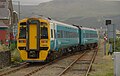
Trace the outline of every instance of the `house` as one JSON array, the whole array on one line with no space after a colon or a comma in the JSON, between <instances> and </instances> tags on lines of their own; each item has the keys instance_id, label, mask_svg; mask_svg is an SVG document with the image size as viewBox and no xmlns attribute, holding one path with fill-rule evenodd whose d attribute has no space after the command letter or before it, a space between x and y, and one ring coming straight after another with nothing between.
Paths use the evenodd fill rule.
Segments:
<instances>
[{"instance_id":1,"label":"house","mask_svg":"<svg viewBox=\"0 0 120 76\"><path fill-rule=\"evenodd\" d=\"M1 21L0 22L0 43L5 44L6 42L7 37L8 27L6 24Z\"/></svg>"},{"instance_id":2,"label":"house","mask_svg":"<svg viewBox=\"0 0 120 76\"><path fill-rule=\"evenodd\" d=\"M15 24L16 24L18 20L17 19L18 18L16 14L16 12L14 12L12 2L12 0L0 0L0 41L3 43L5 43L7 39L8 42L10 39L10 42L12 37L13 39L13 29L12 29L14 25ZM16 19L14 19L15 17Z\"/></svg>"}]
</instances>

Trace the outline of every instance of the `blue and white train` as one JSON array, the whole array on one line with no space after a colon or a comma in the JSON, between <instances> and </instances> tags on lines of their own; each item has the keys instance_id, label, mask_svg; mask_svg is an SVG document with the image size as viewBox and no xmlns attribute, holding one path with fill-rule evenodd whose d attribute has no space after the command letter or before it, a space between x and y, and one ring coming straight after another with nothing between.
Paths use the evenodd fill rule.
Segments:
<instances>
[{"instance_id":1,"label":"blue and white train","mask_svg":"<svg viewBox=\"0 0 120 76\"><path fill-rule=\"evenodd\" d=\"M93 48L97 47L98 43L98 31L96 29L81 27L82 26L71 25L56 21L49 18L27 18L20 21L19 20L18 27L17 45L17 47L20 53L22 60L29 62L43 62L47 60L51 60L56 58L64 54L71 53L78 51L82 51L86 49Z\"/></svg>"}]
</instances>

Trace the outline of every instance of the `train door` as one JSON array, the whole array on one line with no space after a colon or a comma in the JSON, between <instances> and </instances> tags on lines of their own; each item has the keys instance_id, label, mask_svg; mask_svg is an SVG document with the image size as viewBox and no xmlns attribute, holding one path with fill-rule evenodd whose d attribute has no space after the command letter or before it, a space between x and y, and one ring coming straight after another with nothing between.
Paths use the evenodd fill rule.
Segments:
<instances>
[{"instance_id":1,"label":"train door","mask_svg":"<svg viewBox=\"0 0 120 76\"><path fill-rule=\"evenodd\" d=\"M51 27L51 48L54 49L56 48L56 28L55 23L50 23Z\"/></svg>"},{"instance_id":2,"label":"train door","mask_svg":"<svg viewBox=\"0 0 120 76\"><path fill-rule=\"evenodd\" d=\"M37 27L36 25L30 25L29 28L29 49L37 49L37 29L36 31Z\"/></svg>"},{"instance_id":3,"label":"train door","mask_svg":"<svg viewBox=\"0 0 120 76\"><path fill-rule=\"evenodd\" d=\"M36 53L39 51L40 47L39 48L40 44L40 33L39 35L40 31L40 21L39 20L31 19L29 21L28 19L27 26L27 36L26 34L27 38L27 40L26 38L27 42L26 47L27 45L26 49L28 52L28 57L31 58L38 58L39 54L38 56L39 53ZM33 54L34 54L34 55L33 56Z\"/></svg>"}]
</instances>

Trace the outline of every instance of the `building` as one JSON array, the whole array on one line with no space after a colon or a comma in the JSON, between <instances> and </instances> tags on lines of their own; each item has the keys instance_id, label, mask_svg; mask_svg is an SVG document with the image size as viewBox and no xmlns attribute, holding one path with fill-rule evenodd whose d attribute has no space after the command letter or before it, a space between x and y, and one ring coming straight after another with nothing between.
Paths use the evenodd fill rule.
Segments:
<instances>
[{"instance_id":1,"label":"building","mask_svg":"<svg viewBox=\"0 0 120 76\"><path fill-rule=\"evenodd\" d=\"M13 28L14 24L16 24L18 20L17 14L18 13L14 12L12 2L12 0L0 0L0 41L3 43L7 43L5 42L11 40L11 37L13 37L13 31L12 26ZM17 19L14 19L15 18Z\"/></svg>"},{"instance_id":2,"label":"building","mask_svg":"<svg viewBox=\"0 0 120 76\"><path fill-rule=\"evenodd\" d=\"M6 38L7 34L8 26L7 27L5 23L4 25L4 23L0 21L0 42L1 44L6 43Z\"/></svg>"}]
</instances>

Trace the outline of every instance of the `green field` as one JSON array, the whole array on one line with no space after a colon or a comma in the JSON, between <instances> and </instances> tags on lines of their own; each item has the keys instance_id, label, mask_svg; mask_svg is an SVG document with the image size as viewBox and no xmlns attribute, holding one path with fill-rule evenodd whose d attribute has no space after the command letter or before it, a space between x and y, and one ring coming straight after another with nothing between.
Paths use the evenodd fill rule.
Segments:
<instances>
[{"instance_id":1,"label":"green field","mask_svg":"<svg viewBox=\"0 0 120 76\"><path fill-rule=\"evenodd\" d=\"M114 50L114 41L115 40L111 39L108 41L111 42L113 47L113 50L114 52L120 52L120 38L116 38L115 45L115 51Z\"/></svg>"},{"instance_id":2,"label":"green field","mask_svg":"<svg viewBox=\"0 0 120 76\"><path fill-rule=\"evenodd\" d=\"M92 70L89 75L90 76L114 76L114 66L113 62L115 61L112 60L112 56L110 55L104 55L104 50L103 52L104 46L103 48L104 43L103 45L103 39L100 44L99 50L97 56L93 65ZM107 42L106 53L107 54L108 53L109 45Z\"/></svg>"}]
</instances>

